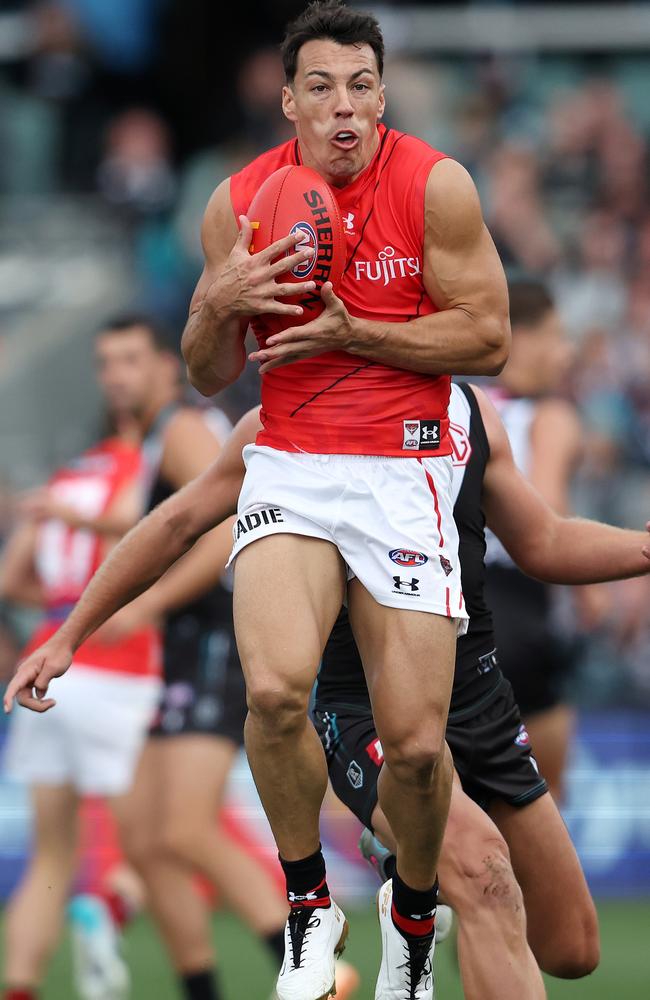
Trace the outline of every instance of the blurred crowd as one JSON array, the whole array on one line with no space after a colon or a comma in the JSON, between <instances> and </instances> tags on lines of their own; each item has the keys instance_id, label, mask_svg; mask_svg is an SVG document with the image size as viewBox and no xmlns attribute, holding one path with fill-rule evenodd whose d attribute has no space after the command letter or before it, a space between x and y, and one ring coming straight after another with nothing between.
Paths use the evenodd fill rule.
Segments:
<instances>
[{"instance_id":1,"label":"blurred crowd","mask_svg":"<svg viewBox=\"0 0 650 1000\"><path fill-rule=\"evenodd\" d=\"M576 510L626 526L642 526L650 515L650 204L647 197L650 108L647 101L647 59L623 54L413 57L393 52L386 69L388 124L416 134L459 159L471 172L479 188L488 224L508 273L543 275L556 295L572 343L573 361L565 392L578 404L585 426L585 456L576 487ZM210 193L221 180L258 151L285 140L291 132L278 107L283 77L276 46L283 22L304 5L298 1L240 3L227 23L217 13L218 4L169 0L62 0L40 3L15 1L3 4L0 23L0 194L4 205L11 197L81 194L122 222L125 251L133 255L137 303L180 330L201 262L199 223ZM599 642L590 647L588 678L600 677L600 691L624 701L650 697L648 589L644 582L611 589L598 623ZM252 369L227 395L225 404L233 418L257 400L257 373ZM607 665L616 656L626 667L615 678Z\"/></svg>"}]
</instances>

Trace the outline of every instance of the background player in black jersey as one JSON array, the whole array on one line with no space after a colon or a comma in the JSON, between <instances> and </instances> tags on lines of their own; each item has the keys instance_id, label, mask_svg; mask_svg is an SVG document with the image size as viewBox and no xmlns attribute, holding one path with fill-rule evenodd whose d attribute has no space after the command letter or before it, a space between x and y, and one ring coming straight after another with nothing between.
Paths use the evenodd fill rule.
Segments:
<instances>
[{"instance_id":1,"label":"background player in black jersey","mask_svg":"<svg viewBox=\"0 0 650 1000\"><path fill-rule=\"evenodd\" d=\"M480 602L481 571L476 562L483 551L477 472L484 468L484 502L489 521L521 568L545 578L575 583L640 574L650 569L647 535L582 520L568 520L555 515L516 469L503 426L484 394L479 393L480 417L468 388L466 397L474 420L474 441L461 434L456 439L456 461L467 460L467 446L476 446L462 498L470 528L464 547L472 565L475 632L468 638L468 658L460 663L457 685L459 698L468 702L451 723L466 790L486 805L490 817L456 786L453 797L455 812L450 819L445 890L461 915L461 958L467 996L508 998L506 976L511 976L511 996L522 997L524 988L543 989L526 945L526 934L537 963L554 975L569 977L585 975L597 965L599 948L595 912L571 842L552 800L532 766L526 740L506 684L500 681L491 641L489 615ZM208 471L153 512L124 540L87 590L68 623L80 636L95 629L111 614L160 575L208 529L234 509L243 477L242 446L254 438L259 426L257 411L251 411L238 425L220 457ZM32 697L32 684L42 688L67 668L67 639L53 642L23 664L7 692L6 706L16 693L22 703L41 711L52 703ZM359 814L367 822L375 806L366 794L371 789L372 759L369 752L350 774L365 791ZM529 922L526 926L517 879L523 892ZM386 840L390 839L378 816L373 817ZM479 706L470 689L482 691ZM366 694L365 716L373 726ZM480 422L486 426L482 446ZM486 655L478 651L484 642Z\"/></svg>"},{"instance_id":2,"label":"background player in black jersey","mask_svg":"<svg viewBox=\"0 0 650 1000\"><path fill-rule=\"evenodd\" d=\"M510 312L513 337L511 356L495 387L487 390L506 427L516 464L554 510L565 515L571 509L570 484L582 451L582 431L576 408L558 394L572 356L560 316L546 287L536 279L510 282ZM525 576L515 565L498 540L488 534L486 592L488 603L493 613L501 668L512 684L540 766L557 801L561 801L563 778L575 714L566 697L567 680L575 662L577 642L559 623L557 588ZM597 588L581 588L570 597L577 624L596 621L602 612Z\"/></svg>"}]
</instances>

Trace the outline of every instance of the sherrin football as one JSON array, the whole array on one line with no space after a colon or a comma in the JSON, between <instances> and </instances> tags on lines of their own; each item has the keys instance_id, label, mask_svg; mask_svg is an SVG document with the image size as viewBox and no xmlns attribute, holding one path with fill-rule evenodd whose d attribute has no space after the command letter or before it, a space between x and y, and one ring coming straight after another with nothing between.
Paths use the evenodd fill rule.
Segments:
<instances>
[{"instance_id":1,"label":"sherrin football","mask_svg":"<svg viewBox=\"0 0 650 1000\"><path fill-rule=\"evenodd\" d=\"M257 253L287 235L299 232L303 235L296 249L314 246L315 254L276 280L283 283L314 281L317 287L314 291L292 297L283 296L279 301L303 306L303 314L295 317L270 314L262 317L267 335L291 326L305 324L318 316L323 308L320 292L324 283L331 281L336 291L345 267L346 249L345 233L337 202L330 187L317 172L305 166L289 165L277 170L266 179L253 198L247 214L253 228L251 252Z\"/></svg>"}]
</instances>

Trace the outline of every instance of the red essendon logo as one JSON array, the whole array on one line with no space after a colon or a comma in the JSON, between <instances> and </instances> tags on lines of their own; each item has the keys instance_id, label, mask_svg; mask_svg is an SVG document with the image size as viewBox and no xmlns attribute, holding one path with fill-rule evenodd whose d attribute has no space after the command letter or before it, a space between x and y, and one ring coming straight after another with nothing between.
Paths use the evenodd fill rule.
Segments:
<instances>
[{"instance_id":1,"label":"red essendon logo","mask_svg":"<svg viewBox=\"0 0 650 1000\"><path fill-rule=\"evenodd\" d=\"M406 567L410 567L421 566L428 562L428 558L425 554L411 550L403 549L395 549L389 552L389 558L398 565Z\"/></svg>"},{"instance_id":2,"label":"red essendon logo","mask_svg":"<svg viewBox=\"0 0 650 1000\"><path fill-rule=\"evenodd\" d=\"M414 435L419 428L419 423L407 422L406 421L405 426L411 435Z\"/></svg>"}]
</instances>

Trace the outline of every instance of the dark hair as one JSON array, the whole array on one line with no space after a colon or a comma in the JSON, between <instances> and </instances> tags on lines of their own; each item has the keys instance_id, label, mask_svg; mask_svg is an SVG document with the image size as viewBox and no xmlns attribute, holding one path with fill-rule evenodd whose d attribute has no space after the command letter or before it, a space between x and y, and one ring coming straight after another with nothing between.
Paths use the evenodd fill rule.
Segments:
<instances>
[{"instance_id":1,"label":"dark hair","mask_svg":"<svg viewBox=\"0 0 650 1000\"><path fill-rule=\"evenodd\" d=\"M131 312L133 313L124 313L108 317L97 329L97 336L108 334L125 332L137 327L141 327L147 330L154 346L158 351L177 352L177 343L170 330L157 319L145 313Z\"/></svg>"},{"instance_id":2,"label":"dark hair","mask_svg":"<svg viewBox=\"0 0 650 1000\"><path fill-rule=\"evenodd\" d=\"M509 282L509 305L511 326L513 330L519 326L533 326L540 322L554 306L553 300L547 288L541 281L534 279L521 279Z\"/></svg>"},{"instance_id":3,"label":"dark hair","mask_svg":"<svg viewBox=\"0 0 650 1000\"><path fill-rule=\"evenodd\" d=\"M384 43L381 29L377 20L373 15L349 8L342 0L313 0L299 16L288 25L281 48L284 69L287 81L292 82L295 77L299 50L308 41L322 39L330 39L342 45L356 45L367 44L374 50L380 78L383 74L384 52Z\"/></svg>"}]
</instances>

